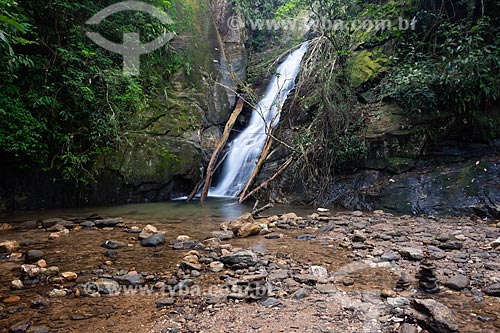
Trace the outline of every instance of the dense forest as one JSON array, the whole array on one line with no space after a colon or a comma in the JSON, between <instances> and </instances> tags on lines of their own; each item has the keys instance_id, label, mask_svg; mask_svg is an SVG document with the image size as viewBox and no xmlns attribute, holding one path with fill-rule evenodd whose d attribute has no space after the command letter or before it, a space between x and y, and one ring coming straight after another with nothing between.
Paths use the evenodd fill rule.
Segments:
<instances>
[{"instance_id":1,"label":"dense forest","mask_svg":"<svg viewBox=\"0 0 500 333\"><path fill-rule=\"evenodd\" d=\"M250 100L263 77L263 68L272 63L280 52L307 39L311 42L292 101L287 106L290 115L297 115L299 131L281 134L289 154L294 154L301 179L312 186L331 183L337 173L352 170L369 154L366 139L367 118L376 116L381 103L396 103L410 122L417 123L424 142L429 145L451 135L470 142L492 142L500 136L499 98L500 90L500 12L498 1L413 0L409 1L288 0L260 1L235 0L224 5L246 20L245 47L249 53L248 82L237 82L235 87ZM137 77L124 76L121 70L122 57L100 48L86 36L86 20L114 1L26 1L4 0L0 5L0 53L1 61L0 118L0 154L4 167L15 170L41 170L53 179L84 187L95 183L100 161L134 133L144 133L162 110L179 97L170 93L181 84L195 96L199 89L193 82L212 75L193 60L194 56L174 43L141 57L141 74ZM163 0L147 1L170 14L174 23L167 27L145 13L118 13L107 19L95 29L111 40L120 41L124 32L140 32L142 41L151 41L163 31L177 32L179 36L197 24L193 7ZM175 136L214 126L222 128L225 120L211 121L207 110L193 111L180 106L177 113L166 116L165 123L177 123ZM297 34L282 26L260 29L250 26L256 20L288 22L304 17L312 23L309 31ZM165 148L166 168L174 168L180 158ZM382 29L359 24L383 19L393 27ZM396 28L402 19L413 23L405 29ZM344 28L321 23L342 21ZM215 2L201 5L220 10ZM207 161L206 156L199 166L203 168ZM191 14L182 13L188 7Z\"/></svg>"}]
</instances>

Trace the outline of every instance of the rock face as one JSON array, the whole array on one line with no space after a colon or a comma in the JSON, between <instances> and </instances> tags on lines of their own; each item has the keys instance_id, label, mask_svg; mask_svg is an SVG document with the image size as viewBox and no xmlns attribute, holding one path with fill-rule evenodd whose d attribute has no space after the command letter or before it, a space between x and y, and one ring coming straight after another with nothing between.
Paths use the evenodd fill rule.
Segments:
<instances>
[{"instance_id":1,"label":"rock face","mask_svg":"<svg viewBox=\"0 0 500 333\"><path fill-rule=\"evenodd\" d=\"M413 302L413 306L419 311L428 316L429 322L425 323L438 332L444 333L449 332L458 332L458 326L455 317L451 310L444 305L438 302L431 299L415 299Z\"/></svg>"}]
</instances>

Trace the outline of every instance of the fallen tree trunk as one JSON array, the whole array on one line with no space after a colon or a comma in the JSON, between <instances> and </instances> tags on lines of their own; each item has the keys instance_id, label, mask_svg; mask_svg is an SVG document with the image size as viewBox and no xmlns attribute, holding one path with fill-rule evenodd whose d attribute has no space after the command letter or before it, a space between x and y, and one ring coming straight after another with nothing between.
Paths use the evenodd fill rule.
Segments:
<instances>
[{"instance_id":1,"label":"fallen tree trunk","mask_svg":"<svg viewBox=\"0 0 500 333\"><path fill-rule=\"evenodd\" d=\"M241 204L242 203L250 197L261 189L266 186L276 178L287 169L290 164L292 163L294 157L290 157L277 171L274 175L262 183L254 189L244 197L240 197L239 203Z\"/></svg>"},{"instance_id":2,"label":"fallen tree trunk","mask_svg":"<svg viewBox=\"0 0 500 333\"><path fill-rule=\"evenodd\" d=\"M217 161L220 153L224 147L230 135L232 128L243 108L244 104L243 100L239 99L235 108L227 122L225 126L224 131L222 137L215 150L210 160L205 177L205 181L200 201L203 202L206 200L212 182L212 178Z\"/></svg>"}]
</instances>

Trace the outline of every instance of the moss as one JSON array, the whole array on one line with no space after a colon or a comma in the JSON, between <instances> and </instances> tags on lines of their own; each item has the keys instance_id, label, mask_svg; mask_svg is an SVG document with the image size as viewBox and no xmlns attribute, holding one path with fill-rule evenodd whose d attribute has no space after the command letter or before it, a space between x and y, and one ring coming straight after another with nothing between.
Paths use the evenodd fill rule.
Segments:
<instances>
[{"instance_id":1,"label":"moss","mask_svg":"<svg viewBox=\"0 0 500 333\"><path fill-rule=\"evenodd\" d=\"M408 158L396 157L392 157L388 158L388 168L387 166L388 171L398 174L406 172L414 168L416 164L416 160Z\"/></svg>"},{"instance_id":2,"label":"moss","mask_svg":"<svg viewBox=\"0 0 500 333\"><path fill-rule=\"evenodd\" d=\"M356 55L353 60L352 81L354 87L358 87L362 84L373 78L383 71L387 70L387 65L389 61L386 55L385 55L379 51L373 51L363 50Z\"/></svg>"}]
</instances>

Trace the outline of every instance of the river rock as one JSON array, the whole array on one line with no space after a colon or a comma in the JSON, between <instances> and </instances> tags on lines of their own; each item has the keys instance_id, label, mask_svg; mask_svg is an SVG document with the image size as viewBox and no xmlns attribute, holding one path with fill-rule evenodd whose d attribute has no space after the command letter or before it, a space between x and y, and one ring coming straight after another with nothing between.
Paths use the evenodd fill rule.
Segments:
<instances>
[{"instance_id":1,"label":"river rock","mask_svg":"<svg viewBox=\"0 0 500 333\"><path fill-rule=\"evenodd\" d=\"M114 279L120 283L122 284L131 285L142 285L143 281L142 276L135 271L131 271L124 275L115 276Z\"/></svg>"},{"instance_id":2,"label":"river rock","mask_svg":"<svg viewBox=\"0 0 500 333\"><path fill-rule=\"evenodd\" d=\"M449 288L455 290L461 290L465 288L469 285L470 281L471 280L467 277L463 275L459 274L453 276L448 280L444 282L444 285Z\"/></svg>"},{"instance_id":3,"label":"river rock","mask_svg":"<svg viewBox=\"0 0 500 333\"><path fill-rule=\"evenodd\" d=\"M224 270L224 265L223 263L218 261L214 261L209 264L209 270L216 273L221 271Z\"/></svg>"},{"instance_id":4,"label":"river rock","mask_svg":"<svg viewBox=\"0 0 500 333\"><path fill-rule=\"evenodd\" d=\"M35 265L28 264L24 264L22 265L21 266L21 274L25 276L27 276L31 278L37 277L41 272L41 268Z\"/></svg>"},{"instance_id":5,"label":"river rock","mask_svg":"<svg viewBox=\"0 0 500 333\"><path fill-rule=\"evenodd\" d=\"M32 326L25 332L28 333L48 333L50 332L50 328L48 326L44 325L38 325L36 326Z\"/></svg>"},{"instance_id":6,"label":"river rock","mask_svg":"<svg viewBox=\"0 0 500 333\"><path fill-rule=\"evenodd\" d=\"M328 277L328 273L327 269L321 266L312 266L310 267L309 268L309 273L318 278L326 278Z\"/></svg>"},{"instance_id":7,"label":"river rock","mask_svg":"<svg viewBox=\"0 0 500 333\"><path fill-rule=\"evenodd\" d=\"M394 308L403 307L410 304L410 300L408 298L402 297L388 297L387 299L387 303Z\"/></svg>"},{"instance_id":8,"label":"river rock","mask_svg":"<svg viewBox=\"0 0 500 333\"><path fill-rule=\"evenodd\" d=\"M111 240L106 240L101 246L108 249L117 249L119 248L126 247L126 244L122 242Z\"/></svg>"},{"instance_id":9,"label":"river rock","mask_svg":"<svg viewBox=\"0 0 500 333\"><path fill-rule=\"evenodd\" d=\"M25 319L11 326L9 332L14 333L22 333L27 332L27 331L31 325L31 319Z\"/></svg>"},{"instance_id":10,"label":"river rock","mask_svg":"<svg viewBox=\"0 0 500 333\"><path fill-rule=\"evenodd\" d=\"M67 291L66 291L62 289L54 289L49 293L49 297L54 298L58 298L67 296Z\"/></svg>"},{"instance_id":11,"label":"river rock","mask_svg":"<svg viewBox=\"0 0 500 333\"><path fill-rule=\"evenodd\" d=\"M273 307L283 304L279 300L273 297L270 297L262 301L261 302L260 304L265 307Z\"/></svg>"},{"instance_id":12,"label":"river rock","mask_svg":"<svg viewBox=\"0 0 500 333\"><path fill-rule=\"evenodd\" d=\"M237 232L240 237L244 238L256 235L258 235L263 228L261 225L257 224L244 224Z\"/></svg>"},{"instance_id":13,"label":"river rock","mask_svg":"<svg viewBox=\"0 0 500 333\"><path fill-rule=\"evenodd\" d=\"M399 249L399 253L405 258L409 260L413 260L418 261L423 259L424 257L424 255L422 249L410 247L407 247Z\"/></svg>"},{"instance_id":14,"label":"river rock","mask_svg":"<svg viewBox=\"0 0 500 333\"><path fill-rule=\"evenodd\" d=\"M157 309L161 309L161 308L175 304L175 299L173 298L166 298L157 302L156 305Z\"/></svg>"},{"instance_id":15,"label":"river rock","mask_svg":"<svg viewBox=\"0 0 500 333\"><path fill-rule=\"evenodd\" d=\"M110 227L114 227L119 224L123 222L123 219L119 218L113 219L115 218L110 218L108 219L94 220L95 225L100 228Z\"/></svg>"},{"instance_id":16,"label":"river rock","mask_svg":"<svg viewBox=\"0 0 500 333\"><path fill-rule=\"evenodd\" d=\"M0 253L10 253L15 251L19 246L18 242L16 241L5 241L0 243Z\"/></svg>"},{"instance_id":17,"label":"river rock","mask_svg":"<svg viewBox=\"0 0 500 333\"><path fill-rule=\"evenodd\" d=\"M97 280L92 284L96 287L96 291L103 294L113 294L119 291L120 286L119 286L118 282L114 281L115 280L102 278Z\"/></svg>"},{"instance_id":18,"label":"river rock","mask_svg":"<svg viewBox=\"0 0 500 333\"><path fill-rule=\"evenodd\" d=\"M21 280L17 279L18 280L13 280L11 283L11 289L18 290L22 289L24 286L23 282Z\"/></svg>"},{"instance_id":19,"label":"river rock","mask_svg":"<svg viewBox=\"0 0 500 333\"><path fill-rule=\"evenodd\" d=\"M444 243L438 245L439 248L445 250L458 250L462 248L463 246L463 242L456 240L451 240Z\"/></svg>"},{"instance_id":20,"label":"river rock","mask_svg":"<svg viewBox=\"0 0 500 333\"><path fill-rule=\"evenodd\" d=\"M251 225L255 223L255 221L251 213L247 213L231 221L222 223L220 227L221 230L230 230L236 233L245 225Z\"/></svg>"},{"instance_id":21,"label":"river rock","mask_svg":"<svg viewBox=\"0 0 500 333\"><path fill-rule=\"evenodd\" d=\"M85 221L81 223L80 222L80 226L84 228L92 228L96 226L96 224L94 222L90 221Z\"/></svg>"},{"instance_id":22,"label":"river rock","mask_svg":"<svg viewBox=\"0 0 500 333\"><path fill-rule=\"evenodd\" d=\"M482 290L484 293L490 296L493 296L500 297L500 283L495 283L484 287Z\"/></svg>"},{"instance_id":23,"label":"river rock","mask_svg":"<svg viewBox=\"0 0 500 333\"><path fill-rule=\"evenodd\" d=\"M401 258L400 255L394 252L385 252L381 255L380 259L381 261L386 262L398 261Z\"/></svg>"},{"instance_id":24,"label":"river rock","mask_svg":"<svg viewBox=\"0 0 500 333\"><path fill-rule=\"evenodd\" d=\"M458 326L455 317L453 313L449 308L442 304L434 300L430 299L413 299L413 307L420 312L429 317L429 322L425 323L429 325L434 329L439 332L445 333L446 332L454 332L458 331Z\"/></svg>"},{"instance_id":25,"label":"river rock","mask_svg":"<svg viewBox=\"0 0 500 333\"><path fill-rule=\"evenodd\" d=\"M367 239L367 237L365 233L359 230L355 230L353 233L352 240L354 242L365 242Z\"/></svg>"},{"instance_id":26,"label":"river rock","mask_svg":"<svg viewBox=\"0 0 500 333\"><path fill-rule=\"evenodd\" d=\"M43 258L44 254L42 251L38 250L28 250L25 254L25 262L29 264L31 263L35 263L38 261Z\"/></svg>"},{"instance_id":27,"label":"river rock","mask_svg":"<svg viewBox=\"0 0 500 333\"><path fill-rule=\"evenodd\" d=\"M417 327L415 325L408 323L403 323L400 327L399 326L398 333L417 333L419 332Z\"/></svg>"},{"instance_id":28,"label":"river rock","mask_svg":"<svg viewBox=\"0 0 500 333\"><path fill-rule=\"evenodd\" d=\"M225 264L230 266L242 264L250 266L253 266L257 264L258 260L258 258L256 254L253 250L248 249L246 250L240 250L220 257L220 261Z\"/></svg>"},{"instance_id":29,"label":"river rock","mask_svg":"<svg viewBox=\"0 0 500 333\"><path fill-rule=\"evenodd\" d=\"M165 243L165 239L163 235L161 234L156 234L144 239L141 241L141 245L145 247L155 247L161 245Z\"/></svg>"},{"instance_id":30,"label":"river rock","mask_svg":"<svg viewBox=\"0 0 500 333\"><path fill-rule=\"evenodd\" d=\"M305 289L303 288L301 288L293 294L293 298L296 299L301 299L306 298L309 296L309 292Z\"/></svg>"},{"instance_id":31,"label":"river rock","mask_svg":"<svg viewBox=\"0 0 500 333\"><path fill-rule=\"evenodd\" d=\"M69 272L65 272L61 273L62 277L68 281L73 281L77 280L78 276L75 272L73 272L67 271Z\"/></svg>"},{"instance_id":32,"label":"river rock","mask_svg":"<svg viewBox=\"0 0 500 333\"><path fill-rule=\"evenodd\" d=\"M495 249L498 247L500 247L500 237L494 241L489 243L487 246L492 248Z\"/></svg>"},{"instance_id":33,"label":"river rock","mask_svg":"<svg viewBox=\"0 0 500 333\"><path fill-rule=\"evenodd\" d=\"M222 230L220 231L215 231L211 232L211 237L216 238L217 238L222 241L227 240L234 238L234 232L230 230Z\"/></svg>"}]
</instances>

